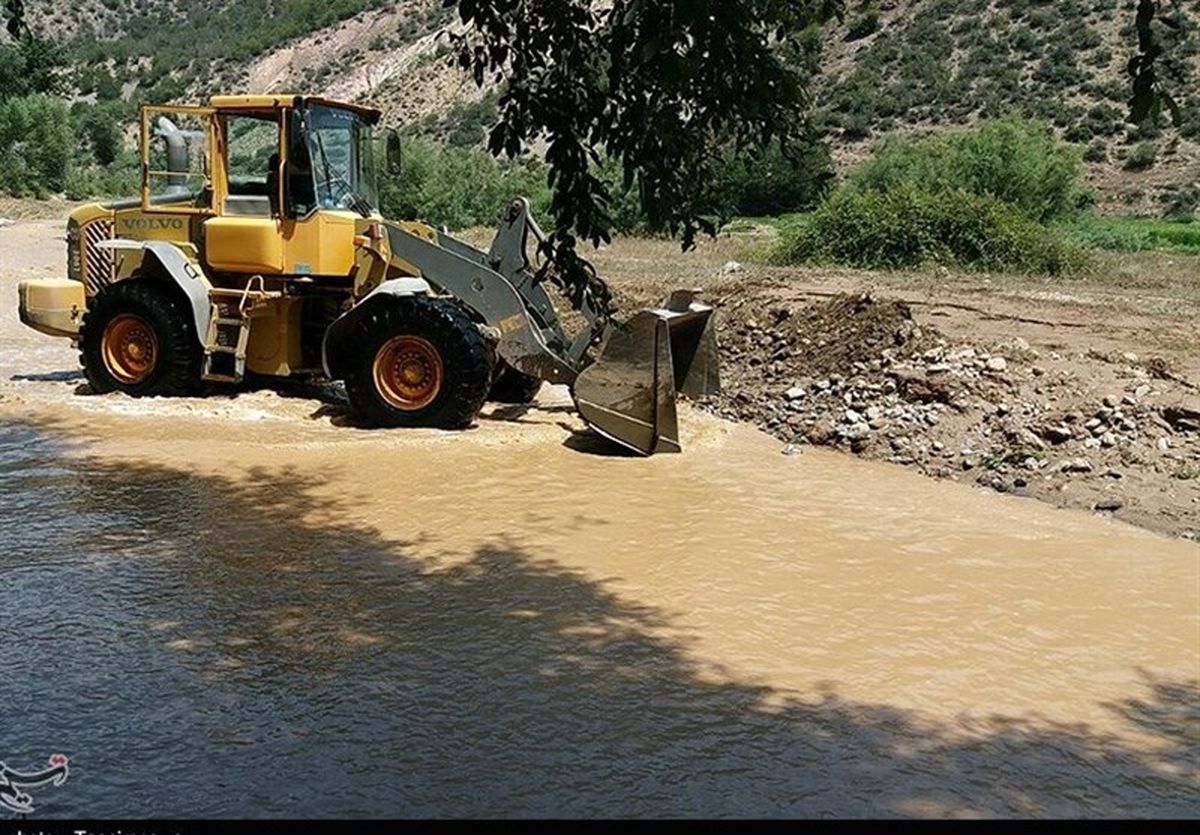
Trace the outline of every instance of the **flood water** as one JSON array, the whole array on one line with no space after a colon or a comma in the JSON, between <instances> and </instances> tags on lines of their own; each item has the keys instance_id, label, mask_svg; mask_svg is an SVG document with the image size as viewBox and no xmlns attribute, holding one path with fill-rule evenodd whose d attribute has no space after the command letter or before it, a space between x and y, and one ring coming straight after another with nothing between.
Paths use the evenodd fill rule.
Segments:
<instances>
[{"instance_id":1,"label":"flood water","mask_svg":"<svg viewBox=\"0 0 1200 835\"><path fill-rule=\"evenodd\" d=\"M688 453L640 461L563 445L562 416L552 410L490 422L458 439L435 434L377 433L266 420L254 424L211 421L203 431L139 417L119 431L14 419L0 424L0 761L28 769L58 750L72 758L68 783L32 791L40 814L53 816L236 815L1200 815L1200 548L1114 523L816 451L785 458L765 436L693 418Z\"/></svg>"}]
</instances>

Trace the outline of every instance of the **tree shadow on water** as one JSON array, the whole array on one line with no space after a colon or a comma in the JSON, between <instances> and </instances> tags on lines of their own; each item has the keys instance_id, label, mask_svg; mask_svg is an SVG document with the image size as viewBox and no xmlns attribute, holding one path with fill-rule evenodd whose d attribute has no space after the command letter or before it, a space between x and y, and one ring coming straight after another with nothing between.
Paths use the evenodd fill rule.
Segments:
<instances>
[{"instance_id":1,"label":"tree shadow on water","mask_svg":"<svg viewBox=\"0 0 1200 835\"><path fill-rule=\"evenodd\" d=\"M1146 694L1108 707L1158 743L1143 750L1086 727L999 716L970 726L934 720L885 704L847 701L833 684L814 702L786 701L768 687L715 677L700 668L683 640L663 638L669 615L613 593L605 584L529 552L518 540L487 543L453 561L430 560L423 542L393 540L360 520L361 508L350 498L337 499L319 474L288 467L255 470L246 478L198 476L168 466L71 458L61 485L42 496L47 511L86 520L91 536L75 530L22 544L31 566L58 561L17 605L15 633L34 637L46 611L72 613L53 641L40 642L30 681L8 695L27 717L16 747L32 750L50 737L67 743L74 773L47 813L105 815L942 815L1196 815L1197 682L1145 678Z\"/></svg>"}]
</instances>

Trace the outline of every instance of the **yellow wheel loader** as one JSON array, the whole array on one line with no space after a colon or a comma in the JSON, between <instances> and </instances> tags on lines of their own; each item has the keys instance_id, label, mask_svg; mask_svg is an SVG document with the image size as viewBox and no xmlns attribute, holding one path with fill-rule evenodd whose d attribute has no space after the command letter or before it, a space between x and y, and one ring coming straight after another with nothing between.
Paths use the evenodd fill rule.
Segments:
<instances>
[{"instance_id":1,"label":"yellow wheel loader","mask_svg":"<svg viewBox=\"0 0 1200 835\"><path fill-rule=\"evenodd\" d=\"M692 291L675 292L660 309L639 312L624 322L614 317L608 288L586 262L574 278L557 273L526 200L517 198L507 209L486 253L426 223L384 220L377 211L373 129L380 111L317 97L251 95L213 97L207 106L147 106L140 109L141 197L81 206L68 218L68 277L20 283L20 320L43 333L71 338L79 348L86 377L95 392L121 391L134 396L197 393L208 383L238 383L247 373L283 377L320 375L343 382L352 408L370 425L463 428L472 422L486 399L528 403L544 381L570 386L580 415L595 431L641 454L679 450L675 395L703 396L719 388L712 308L697 302ZM584 324L570 334L555 308L552 294L566 298Z\"/></svg>"}]
</instances>

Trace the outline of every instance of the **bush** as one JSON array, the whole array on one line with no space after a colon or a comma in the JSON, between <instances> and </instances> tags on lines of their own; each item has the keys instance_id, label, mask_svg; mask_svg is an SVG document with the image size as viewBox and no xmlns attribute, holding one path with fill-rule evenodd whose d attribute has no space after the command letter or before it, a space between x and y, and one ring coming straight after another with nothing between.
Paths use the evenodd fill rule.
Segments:
<instances>
[{"instance_id":1,"label":"bush","mask_svg":"<svg viewBox=\"0 0 1200 835\"><path fill-rule=\"evenodd\" d=\"M998 200L962 191L929 192L904 184L886 191L840 191L806 221L785 232L774 258L783 263L828 262L869 269L897 269L935 263L975 269L1056 275L1078 272L1086 266L1086 259L1078 248L1064 241L1059 235Z\"/></svg>"},{"instance_id":2,"label":"bush","mask_svg":"<svg viewBox=\"0 0 1200 835\"><path fill-rule=\"evenodd\" d=\"M45 95L37 94L0 101L0 189L20 195L44 196L64 189L75 143L68 111L64 101Z\"/></svg>"},{"instance_id":3,"label":"bush","mask_svg":"<svg viewBox=\"0 0 1200 835\"><path fill-rule=\"evenodd\" d=\"M1196 219L1196 215L1200 207L1200 185L1180 188L1169 195L1165 203L1163 216L1165 220L1181 223L1191 223Z\"/></svg>"},{"instance_id":4,"label":"bush","mask_svg":"<svg viewBox=\"0 0 1200 835\"><path fill-rule=\"evenodd\" d=\"M55 42L39 37L29 37L21 40L18 44L0 46L0 100L42 93L51 94L60 91L63 79L57 71L64 61L61 49Z\"/></svg>"},{"instance_id":5,"label":"bush","mask_svg":"<svg viewBox=\"0 0 1200 835\"><path fill-rule=\"evenodd\" d=\"M1096 163L1107 161L1107 151L1105 141L1098 139L1092 142L1086 149L1083 154L1084 161Z\"/></svg>"},{"instance_id":6,"label":"bush","mask_svg":"<svg viewBox=\"0 0 1200 835\"><path fill-rule=\"evenodd\" d=\"M1007 203L1040 223L1070 215L1087 202L1087 194L1078 185L1082 157L1078 148L1059 142L1043 123L1010 117L982 124L976 131L946 134L917 139L891 138L884 141L874 156L852 174L847 185L854 191L886 191L902 186L931 193L959 190Z\"/></svg>"},{"instance_id":7,"label":"bush","mask_svg":"<svg viewBox=\"0 0 1200 835\"><path fill-rule=\"evenodd\" d=\"M1142 142L1135 146L1130 152L1124 163L1124 168L1133 171L1141 171L1149 169L1155 164L1157 156L1156 146L1151 142Z\"/></svg>"},{"instance_id":8,"label":"bush","mask_svg":"<svg viewBox=\"0 0 1200 835\"><path fill-rule=\"evenodd\" d=\"M752 158L727 151L717 172L714 188L721 212L726 217L775 215L812 209L826 193L834 175L828 147L822 142L811 141L798 143L787 156L778 144L773 144L761 158Z\"/></svg>"},{"instance_id":9,"label":"bush","mask_svg":"<svg viewBox=\"0 0 1200 835\"><path fill-rule=\"evenodd\" d=\"M441 147L426 139L407 139L403 148L403 170L398 178L381 178L380 200L384 216L405 219L420 219L433 224L459 228L495 225L510 200L519 195L529 196L536 215L544 219L549 203L549 193L542 167L534 162L501 162L483 152L465 148Z\"/></svg>"},{"instance_id":10,"label":"bush","mask_svg":"<svg viewBox=\"0 0 1200 835\"><path fill-rule=\"evenodd\" d=\"M843 41L850 42L860 40L873 34L880 29L880 20L879 13L872 9L850 23Z\"/></svg>"}]
</instances>

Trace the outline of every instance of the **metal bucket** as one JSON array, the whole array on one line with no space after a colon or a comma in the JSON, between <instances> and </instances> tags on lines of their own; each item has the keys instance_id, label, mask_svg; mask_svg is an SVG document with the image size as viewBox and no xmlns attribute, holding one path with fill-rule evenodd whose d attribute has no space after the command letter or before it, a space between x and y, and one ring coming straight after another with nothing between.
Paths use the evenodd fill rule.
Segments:
<instances>
[{"instance_id":1,"label":"metal bucket","mask_svg":"<svg viewBox=\"0 0 1200 835\"><path fill-rule=\"evenodd\" d=\"M694 398L717 393L720 389L713 307L694 301L697 291L685 290L673 292L661 309L643 310L625 322L611 323L603 336L597 360L577 377L573 393L578 411L591 428L603 436L642 455L681 451L676 408L677 393Z\"/></svg>"}]
</instances>

